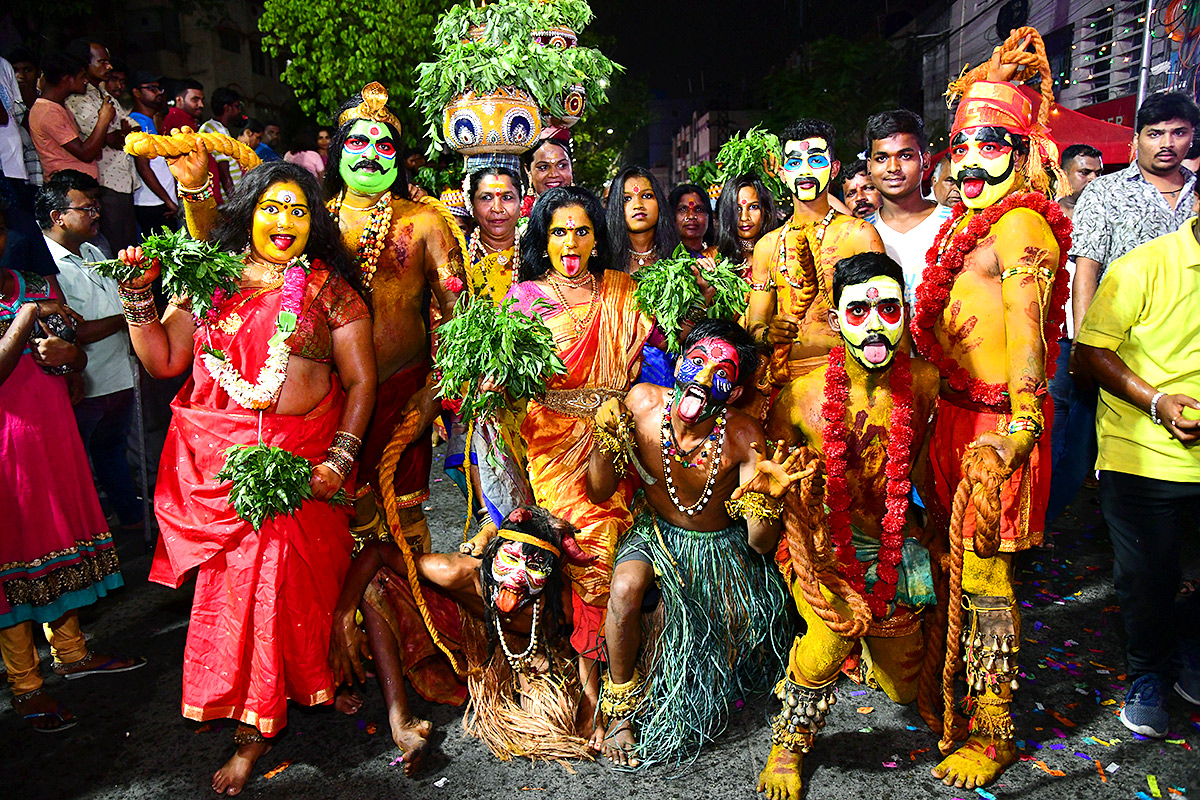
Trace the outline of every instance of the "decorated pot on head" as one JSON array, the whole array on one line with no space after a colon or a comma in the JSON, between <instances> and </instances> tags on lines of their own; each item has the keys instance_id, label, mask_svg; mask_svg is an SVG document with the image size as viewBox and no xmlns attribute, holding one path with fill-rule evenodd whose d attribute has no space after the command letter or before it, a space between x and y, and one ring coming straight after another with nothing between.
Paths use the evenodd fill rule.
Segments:
<instances>
[{"instance_id":1,"label":"decorated pot on head","mask_svg":"<svg viewBox=\"0 0 1200 800\"><path fill-rule=\"evenodd\" d=\"M586 107L586 90L582 84L574 84L562 94L562 103L566 113L562 116L551 118L553 122L561 127L570 128L581 119Z\"/></svg>"},{"instance_id":2,"label":"decorated pot on head","mask_svg":"<svg viewBox=\"0 0 1200 800\"><path fill-rule=\"evenodd\" d=\"M467 218L471 218L471 212L467 206L464 193L461 189L446 188L440 195L439 200L443 205L447 207L454 216Z\"/></svg>"},{"instance_id":3,"label":"decorated pot on head","mask_svg":"<svg viewBox=\"0 0 1200 800\"><path fill-rule=\"evenodd\" d=\"M577 46L578 40L576 32L572 29L560 26L554 26L545 30L532 32L532 40L539 45L566 50Z\"/></svg>"},{"instance_id":4,"label":"decorated pot on head","mask_svg":"<svg viewBox=\"0 0 1200 800\"><path fill-rule=\"evenodd\" d=\"M531 147L541 132L542 122L538 104L527 92L514 87L502 87L491 92L477 94L472 88L456 96L445 108L443 114L443 137L450 148L466 156L487 153L501 153L520 155Z\"/></svg>"}]
</instances>

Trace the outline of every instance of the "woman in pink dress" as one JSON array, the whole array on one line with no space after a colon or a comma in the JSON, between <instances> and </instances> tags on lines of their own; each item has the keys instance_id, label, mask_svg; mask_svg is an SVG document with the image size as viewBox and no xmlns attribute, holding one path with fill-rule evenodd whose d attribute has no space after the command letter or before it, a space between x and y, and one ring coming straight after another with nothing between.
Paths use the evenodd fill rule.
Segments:
<instances>
[{"instance_id":1,"label":"woman in pink dress","mask_svg":"<svg viewBox=\"0 0 1200 800\"><path fill-rule=\"evenodd\" d=\"M0 506L6 519L0 539L0 646L13 695L13 708L39 732L62 731L77 724L76 718L44 690L31 623L44 623L50 643L55 673L70 679L91 673L127 671L145 665L145 660L118 658L88 650L75 612L123 584L112 539L93 484L90 469L74 419L65 376L49 372L81 371L87 358L77 346L50 332L65 327L67 311L46 277L0 268ZM0 212L0 255L4 249L6 229Z\"/></svg>"}]
</instances>

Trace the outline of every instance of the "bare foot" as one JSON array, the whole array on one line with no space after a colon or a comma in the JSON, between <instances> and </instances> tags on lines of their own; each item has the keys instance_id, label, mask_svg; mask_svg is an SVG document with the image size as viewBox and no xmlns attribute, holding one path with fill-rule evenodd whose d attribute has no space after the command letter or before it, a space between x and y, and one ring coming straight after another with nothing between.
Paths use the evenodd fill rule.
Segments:
<instances>
[{"instance_id":1,"label":"bare foot","mask_svg":"<svg viewBox=\"0 0 1200 800\"><path fill-rule=\"evenodd\" d=\"M410 778L418 771L428 749L428 739L432 730L432 722L413 717L401 719L397 718L391 720L390 726L393 740L402 753L405 775Z\"/></svg>"},{"instance_id":2,"label":"bare foot","mask_svg":"<svg viewBox=\"0 0 1200 800\"><path fill-rule=\"evenodd\" d=\"M931 771L934 777L941 779L946 785L970 790L989 784L998 777L1005 768L1017 760L1015 744L1012 740L1003 740L973 734L958 750L950 755Z\"/></svg>"},{"instance_id":3,"label":"bare foot","mask_svg":"<svg viewBox=\"0 0 1200 800\"><path fill-rule=\"evenodd\" d=\"M802 755L801 753L779 745L773 745L766 764L758 779L757 791L764 793L769 800L799 800L802 786L801 777Z\"/></svg>"},{"instance_id":4,"label":"bare foot","mask_svg":"<svg viewBox=\"0 0 1200 800\"><path fill-rule=\"evenodd\" d=\"M596 712L596 701L585 692L581 696L575 719L575 727L577 735L587 740L589 748L596 752L601 752L603 740L605 736L606 725L602 723Z\"/></svg>"},{"instance_id":5,"label":"bare foot","mask_svg":"<svg viewBox=\"0 0 1200 800\"><path fill-rule=\"evenodd\" d=\"M240 794L253 769L256 762L271 749L271 745L266 741L237 746L235 754L213 775L212 788L216 793L231 796Z\"/></svg>"},{"instance_id":6,"label":"bare foot","mask_svg":"<svg viewBox=\"0 0 1200 800\"><path fill-rule=\"evenodd\" d=\"M606 736L606 727L604 723L597 722L590 730L582 729L578 729L579 735L583 738L587 739L588 748L597 753L602 752L604 747L603 743Z\"/></svg>"},{"instance_id":7,"label":"bare foot","mask_svg":"<svg viewBox=\"0 0 1200 800\"><path fill-rule=\"evenodd\" d=\"M611 761L620 766L636 767L640 765L640 761L636 754L637 743L629 719L618 719L609 726L608 733L602 740L602 752Z\"/></svg>"},{"instance_id":8,"label":"bare foot","mask_svg":"<svg viewBox=\"0 0 1200 800\"><path fill-rule=\"evenodd\" d=\"M337 711L346 715L356 715L364 703L362 696L354 689L346 685L338 686L335 696L334 706Z\"/></svg>"}]
</instances>

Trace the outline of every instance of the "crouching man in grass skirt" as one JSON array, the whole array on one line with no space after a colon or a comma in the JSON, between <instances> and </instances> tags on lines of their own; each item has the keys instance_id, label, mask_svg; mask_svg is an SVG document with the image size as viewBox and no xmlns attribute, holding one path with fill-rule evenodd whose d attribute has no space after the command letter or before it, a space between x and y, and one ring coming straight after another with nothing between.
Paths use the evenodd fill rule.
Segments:
<instances>
[{"instance_id":1,"label":"crouching man in grass skirt","mask_svg":"<svg viewBox=\"0 0 1200 800\"><path fill-rule=\"evenodd\" d=\"M155 379L192 373L172 405L173 416L162 455L154 505L162 534L149 579L176 589L194 574L196 587L184 656L182 712L190 720L235 719L237 752L213 776L212 789L227 795L239 795L255 764L285 725L288 698L307 705L332 703L335 689L326 649L331 616L352 553L348 509L327 503L344 484L372 409L376 382L370 318L357 272L322 201L321 189L309 171L285 162L272 162L249 171L224 209L213 238L221 249L243 255L245 268L233 293L216 292L210 313L193 319L190 298L174 298L160 320L149 288L160 272L157 262L120 290L135 352ZM310 498L293 512L266 519L258 529L238 515L230 504L230 484L215 479L231 446L261 444L283 448L313 463ZM182 187L199 185L207 169L207 153L200 147L170 164ZM126 264L145 263L140 247L121 252ZM184 193L185 203L212 203L210 193ZM294 332L286 336L285 316L293 314Z\"/></svg>"},{"instance_id":2,"label":"crouching man in grass skirt","mask_svg":"<svg viewBox=\"0 0 1200 800\"><path fill-rule=\"evenodd\" d=\"M770 691L781 671L787 636L785 589L770 558L778 538L780 501L798 475L791 473L796 457L778 461L759 456L764 431L755 419L729 408L755 373L758 359L753 341L738 324L723 320L706 320L696 325L685 342L673 390L645 382L632 387L625 400L611 399L599 409L587 478L588 497L595 503L608 498L637 458L644 471L646 507L618 545L605 626L609 670L603 682L600 705L608 728L603 750L616 764L631 767L688 762L725 727L730 702ZM643 642L643 608L662 598L662 630L648 639L638 668Z\"/></svg>"},{"instance_id":3,"label":"crouching man in grass skirt","mask_svg":"<svg viewBox=\"0 0 1200 800\"><path fill-rule=\"evenodd\" d=\"M833 271L831 325L844 342L830 352L826 366L787 384L776 400L768 420L768 434L816 456L824 466L825 492L822 498L818 470L811 470L787 497L779 558L805 628L792 645L786 678L776 687L784 707L772 723L772 750L757 787L772 800L799 800L802 758L810 749L835 699L834 688L843 662L861 646L868 684L882 688L894 702L908 704L918 697L918 677L923 677L922 711L934 725L938 717L928 708L936 693L941 636L923 631L922 607L936 604L930 554L946 549L929 525L927 534L910 517L909 493L914 482L925 496L932 496L927 445L939 386L938 370L926 362L910 359L902 342L905 320L902 268L886 254L865 252L840 260Z\"/></svg>"},{"instance_id":4,"label":"crouching man in grass skirt","mask_svg":"<svg viewBox=\"0 0 1200 800\"><path fill-rule=\"evenodd\" d=\"M570 583L565 577L565 565L585 566L594 563L576 544L574 526L538 507L514 509L478 557L468 554L416 554L409 564L396 543L368 542L352 564L335 611L329 659L339 679L365 678L360 659L364 636L355 623L355 611L364 599L386 623L386 632L370 631L375 665L388 709L393 739L404 754L405 774L413 775L426 753L432 724L411 715L404 678L427 700L458 705L470 699L463 729L482 740L503 761L516 757L558 761L594 757L586 739L577 734L576 721L583 691L568 635L572 609ZM411 579L421 582L414 592Z\"/></svg>"}]
</instances>

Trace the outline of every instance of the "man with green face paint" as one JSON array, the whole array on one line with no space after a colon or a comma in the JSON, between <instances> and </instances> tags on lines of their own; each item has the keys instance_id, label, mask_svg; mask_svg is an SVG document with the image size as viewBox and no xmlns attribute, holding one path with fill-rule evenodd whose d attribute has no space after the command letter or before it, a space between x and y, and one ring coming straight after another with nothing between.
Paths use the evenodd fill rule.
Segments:
<instances>
[{"instance_id":1,"label":"man with green face paint","mask_svg":"<svg viewBox=\"0 0 1200 800\"><path fill-rule=\"evenodd\" d=\"M927 449L939 387L938 371L929 363L911 358L902 342L906 318L901 267L886 254L870 252L840 260L833 271L829 325L840 334L840 344L829 353L824 366L788 384L774 401L766 427L769 438L808 448L824 462L826 488L823 498L815 480L806 477L784 502L786 549L778 554L796 606L807 630L793 639L787 676L777 691L784 707L772 725L772 749L757 788L773 800L799 800L801 764L835 699L833 688L844 661L860 643L870 676L895 702L908 704L918 697L918 675L925 658L922 608L937 604L930 553L945 549L932 529L926 534L909 513L909 491L915 482L924 496L933 496Z\"/></svg>"},{"instance_id":2,"label":"man with green face paint","mask_svg":"<svg viewBox=\"0 0 1200 800\"><path fill-rule=\"evenodd\" d=\"M793 124L780 137L784 144L780 177L794 194L792 216L785 225L763 236L755 246L746 326L758 344L774 348L768 376L777 387L822 365L829 350L841 341L828 319L833 306L830 294L833 267L840 259L862 252L883 252L884 246L872 225L831 208L828 190L841 165L834 157L835 130L826 122L805 118Z\"/></svg>"},{"instance_id":3,"label":"man with green face paint","mask_svg":"<svg viewBox=\"0 0 1200 800\"><path fill-rule=\"evenodd\" d=\"M375 409L359 458L360 489L356 501L355 536L364 539L384 538L388 509L381 508L383 490L378 473L384 450L411 410L418 416L404 428L411 441L398 458L390 491L401 530L392 532L428 553L429 533L421 505L429 496L428 484L432 455L429 428L440 407L433 384L430 338L423 298L430 292L443 320L450 317L463 281L461 235L449 211L430 198L410 201L406 173L398 158L400 124L387 108L387 92L381 84L371 83L342 106L337 130L331 142L326 180L330 211L337 220L347 247L356 253L364 282L370 291L374 315L374 342L380 384Z\"/></svg>"}]
</instances>

